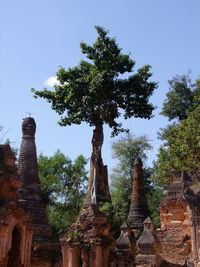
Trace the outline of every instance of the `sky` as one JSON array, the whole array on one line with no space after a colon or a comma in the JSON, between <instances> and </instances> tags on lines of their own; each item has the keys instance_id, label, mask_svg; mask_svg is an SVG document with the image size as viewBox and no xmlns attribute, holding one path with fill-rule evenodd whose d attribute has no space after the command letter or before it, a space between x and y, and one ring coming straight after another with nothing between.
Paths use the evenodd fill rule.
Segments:
<instances>
[{"instance_id":1,"label":"sky","mask_svg":"<svg viewBox=\"0 0 200 267\"><path fill-rule=\"evenodd\" d=\"M90 44L94 42L97 36L94 25L102 26L109 30L109 35L116 38L117 42L124 53L131 53L131 57L136 61L136 69L150 63L152 67L152 80L158 82L158 87L150 101L158 107L154 112L154 118L150 120L134 119L123 121L125 127L128 127L135 136L147 135L153 148L149 155L148 164L151 165L156 156L160 142L157 138L157 132L168 124L167 119L160 115L164 99L169 88L167 81L177 75L187 74L189 70L194 81L200 73L199 67L200 57L200 37L199 33L200 25L200 0L194 0L103 0L41 0L0 0L0 125L4 126L0 134L0 142L4 142L7 138L16 149L20 147L22 133L21 128L22 119L30 115L35 119L37 125L36 142L38 152L50 157L58 148L73 160L81 153L89 159L91 151L92 128L85 124L62 127L57 124L59 117L51 108L49 103L42 99L34 99L30 88L40 90L51 85L55 79L55 75L60 65L65 68L76 66L83 57L79 45L82 40ZM119 137L111 138L109 128L104 126L104 137L103 154L104 164L108 165L110 174L116 162L112 158L112 142L117 141Z\"/></svg>"}]
</instances>

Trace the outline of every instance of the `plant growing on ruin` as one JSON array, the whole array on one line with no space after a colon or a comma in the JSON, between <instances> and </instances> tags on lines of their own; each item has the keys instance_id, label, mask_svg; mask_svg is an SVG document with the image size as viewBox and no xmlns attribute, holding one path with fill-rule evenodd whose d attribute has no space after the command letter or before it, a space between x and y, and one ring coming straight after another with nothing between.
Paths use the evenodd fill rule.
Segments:
<instances>
[{"instance_id":1,"label":"plant growing on ruin","mask_svg":"<svg viewBox=\"0 0 200 267\"><path fill-rule=\"evenodd\" d=\"M115 39L108 36L108 32L104 28L97 26L96 28L98 35L95 44L89 45L83 42L80 44L82 52L89 60L82 60L78 66L66 69L60 67L57 73L57 79L60 83L55 85L53 91L45 89L41 91L33 90L34 96L43 98L50 102L52 109L56 111L61 116L59 124L63 126L85 122L94 127L92 142L93 148L91 159L91 169L95 169L98 161L101 159L101 149L103 142L103 124L107 124L112 130L112 136L116 135L120 132L125 131L121 124L118 120L121 115L126 119L135 117L151 119L154 106L148 101L157 85L156 83L149 80L151 76L150 66L146 65L139 69L136 73L132 74L135 61L131 59L129 55L122 53ZM98 170L95 172L90 171L90 185L94 180L94 173L98 178ZM126 74L124 78L123 74Z\"/></svg>"}]
</instances>

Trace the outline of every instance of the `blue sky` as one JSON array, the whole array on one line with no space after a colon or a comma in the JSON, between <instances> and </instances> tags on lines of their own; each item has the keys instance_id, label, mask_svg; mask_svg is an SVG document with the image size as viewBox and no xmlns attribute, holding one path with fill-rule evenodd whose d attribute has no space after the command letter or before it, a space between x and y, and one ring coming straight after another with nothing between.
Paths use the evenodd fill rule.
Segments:
<instances>
[{"instance_id":1,"label":"blue sky","mask_svg":"<svg viewBox=\"0 0 200 267\"><path fill-rule=\"evenodd\" d=\"M89 157L91 152L91 145L92 129L84 124L80 126L61 127L57 125L58 117L51 109L49 104L41 99L34 100L29 88L33 87L39 90L45 88L45 81L54 76L60 65L67 68L78 64L82 57L79 45L80 41L91 43L95 41L96 37L95 25L103 26L110 31L110 36L114 36L124 53L131 53L132 58L136 61L136 69L146 64L152 64L153 80L160 83L152 98L152 102L158 107L154 113L155 117L151 120L130 119L124 122L125 126L129 128L135 136L147 134L154 148L149 155L149 164L155 159L158 146L157 133L160 127L165 127L168 122L165 118L159 115L168 87L167 81L177 74L186 74L191 69L191 76L194 80L200 73L199 67L200 57L200 37L199 33L200 23L200 0L126 0L122 1L116 0L75 0L71 1L67 0L0 0L0 123L4 128L0 135L0 140L9 138L13 145L18 148L21 141L21 127L22 119L31 113L37 124L36 140L38 153L42 152L46 155L52 155L58 148L73 160L79 153ZM105 126L103 153L104 163L109 165L110 172L114 164L111 151L111 144L116 139L110 139L110 130Z\"/></svg>"}]
</instances>

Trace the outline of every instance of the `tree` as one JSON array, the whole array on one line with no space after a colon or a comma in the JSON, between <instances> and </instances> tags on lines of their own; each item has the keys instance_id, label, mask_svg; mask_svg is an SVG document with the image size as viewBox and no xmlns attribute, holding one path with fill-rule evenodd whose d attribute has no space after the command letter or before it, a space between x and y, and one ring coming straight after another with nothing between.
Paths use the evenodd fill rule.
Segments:
<instances>
[{"instance_id":1,"label":"tree","mask_svg":"<svg viewBox=\"0 0 200 267\"><path fill-rule=\"evenodd\" d=\"M38 158L38 166L42 192L43 201L47 206L48 215L50 223L53 227L54 233L57 236L63 232L69 226L74 222L75 218L78 214L84 198L86 192L87 172L85 168L87 161L82 155L78 156L73 163L71 160L58 150L53 156L49 157L40 154Z\"/></svg>"},{"instance_id":2,"label":"tree","mask_svg":"<svg viewBox=\"0 0 200 267\"><path fill-rule=\"evenodd\" d=\"M169 155L173 160L173 164L174 168L181 171L185 171L189 172L193 176L197 176L200 180L200 104L193 110L193 111L189 113L187 119L183 120L176 128L173 135L168 138L169 146ZM200 103L200 97L198 102Z\"/></svg>"},{"instance_id":3,"label":"tree","mask_svg":"<svg viewBox=\"0 0 200 267\"><path fill-rule=\"evenodd\" d=\"M178 119L179 121L187 118L187 114L195 109L198 104L197 100L200 95L200 80L196 80L195 84L191 82L191 78L187 75L181 75L183 76L176 75L178 76L173 77L173 79L168 81L169 83L169 92L166 94L167 98L164 102L163 107L161 114L167 117L168 117L169 120Z\"/></svg>"},{"instance_id":4,"label":"tree","mask_svg":"<svg viewBox=\"0 0 200 267\"><path fill-rule=\"evenodd\" d=\"M168 134L166 136L165 142L165 146L161 147L158 156L158 158L155 164L155 174L154 179L164 186L166 186L170 180L171 174L174 172L179 172L185 171L187 172L196 179L200 179L200 103L192 112L188 113L187 119L183 120L175 126L173 126L173 130Z\"/></svg>"},{"instance_id":5,"label":"tree","mask_svg":"<svg viewBox=\"0 0 200 267\"><path fill-rule=\"evenodd\" d=\"M159 149L157 156L157 160L154 163L154 169L153 180L161 187L162 187L166 188L169 184L173 170L173 168L171 160L171 156L170 156L168 147L166 147L162 145Z\"/></svg>"},{"instance_id":6,"label":"tree","mask_svg":"<svg viewBox=\"0 0 200 267\"><path fill-rule=\"evenodd\" d=\"M184 75L180 76L176 75L173 79L169 81L170 88L167 94L167 99L165 100L161 114L165 116L170 120L174 120L172 124L169 124L166 128L160 129L159 138L163 141L163 145L161 146L158 154L158 158L154 165L155 170L154 175L154 179L161 185L165 187L169 184L170 178L174 172L181 172L188 164L191 160L187 159L187 162L180 159L185 157L184 155L189 153L192 159L192 154L189 152L191 149L183 144L187 141L182 136L186 134L189 138L189 133L185 126L188 122L188 118L192 119L191 117L193 113L198 108L200 96L200 79L197 79L193 84L189 75ZM198 123L196 120L193 124L194 130L188 125L187 129L190 129L190 133L197 132ZM191 138L191 142L195 137L195 133ZM195 142L195 147L197 144L195 140ZM194 162L192 161L192 167ZM195 123L197 123L196 127ZM195 151L192 152L196 153ZM182 165L187 164L184 166Z\"/></svg>"},{"instance_id":7,"label":"tree","mask_svg":"<svg viewBox=\"0 0 200 267\"><path fill-rule=\"evenodd\" d=\"M78 66L66 69L61 66L57 73L57 79L60 84L54 86L54 91L47 90L37 91L33 89L35 97L40 97L45 99L51 103L52 109L56 111L61 117L59 124L63 126L85 122L94 127L92 142L92 148L89 189L93 186L94 191L96 190L95 186L95 181L99 179L100 173L98 166L101 161L101 149L103 142L103 124L107 124L112 130L112 135L116 135L120 132L125 130L117 119L123 114L124 119L135 117L151 119L154 107L148 100L157 86L156 82L148 81L152 74L150 72L150 66L146 65L138 70L135 74L130 75L123 79L123 74L132 73L135 63L128 54L121 54L121 50L118 46L115 39L108 36L108 32L103 27L95 26L98 36L96 42L92 45L81 42L80 46L83 53L90 61L82 60Z\"/></svg>"}]
</instances>

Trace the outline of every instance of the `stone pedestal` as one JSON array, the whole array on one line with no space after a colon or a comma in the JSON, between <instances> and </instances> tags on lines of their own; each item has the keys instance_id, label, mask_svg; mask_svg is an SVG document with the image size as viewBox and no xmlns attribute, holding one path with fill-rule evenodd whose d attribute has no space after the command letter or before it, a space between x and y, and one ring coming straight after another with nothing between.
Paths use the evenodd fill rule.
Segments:
<instances>
[{"instance_id":1,"label":"stone pedestal","mask_svg":"<svg viewBox=\"0 0 200 267\"><path fill-rule=\"evenodd\" d=\"M63 255L63 267L72 267L71 262L76 262L76 267L108 267L108 261L109 253L112 248L113 244L113 239L109 235L109 227L106 216L101 212L99 210L98 206L94 204L86 204L83 208L76 222L71 226L69 230L66 234L61 240L62 251ZM74 250L74 253L70 252ZM76 250L73 249L76 248Z\"/></svg>"},{"instance_id":2,"label":"stone pedestal","mask_svg":"<svg viewBox=\"0 0 200 267\"><path fill-rule=\"evenodd\" d=\"M155 236L153 230L153 225L151 220L149 216L144 222L144 229L142 234L138 240L137 245L137 253L135 261L137 266L139 265L141 266L145 265L150 266L159 266L160 262L160 257L159 257L157 249Z\"/></svg>"}]
</instances>

